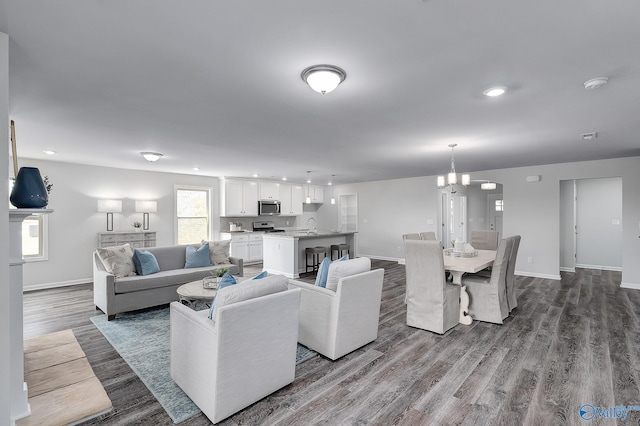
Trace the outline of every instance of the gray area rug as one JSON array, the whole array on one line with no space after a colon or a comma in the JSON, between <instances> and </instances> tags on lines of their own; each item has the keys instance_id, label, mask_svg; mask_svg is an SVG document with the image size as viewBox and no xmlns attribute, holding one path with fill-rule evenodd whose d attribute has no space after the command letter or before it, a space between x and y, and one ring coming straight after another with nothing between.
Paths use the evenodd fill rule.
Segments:
<instances>
[{"instance_id":1,"label":"gray area rug","mask_svg":"<svg viewBox=\"0 0 640 426\"><path fill-rule=\"evenodd\" d=\"M199 413L199 409L171 378L169 368L170 363L169 342L170 313L169 306L161 308L117 315L116 319L108 322L105 315L94 316L90 319L143 382L167 412L175 424L179 423ZM298 344L296 359L296 365L315 356L318 353Z\"/></svg>"}]
</instances>

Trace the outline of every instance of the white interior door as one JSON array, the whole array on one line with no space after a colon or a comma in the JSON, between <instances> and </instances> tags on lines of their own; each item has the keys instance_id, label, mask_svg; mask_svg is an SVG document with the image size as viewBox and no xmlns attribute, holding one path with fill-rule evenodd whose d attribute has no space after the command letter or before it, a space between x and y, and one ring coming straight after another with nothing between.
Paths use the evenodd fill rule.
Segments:
<instances>
[{"instance_id":1,"label":"white interior door","mask_svg":"<svg viewBox=\"0 0 640 426\"><path fill-rule=\"evenodd\" d=\"M489 230L496 231L498 232L498 238L499 240L503 238L503 220L504 202L502 194L490 194L487 196L488 200L487 204L488 208Z\"/></svg>"},{"instance_id":2,"label":"white interior door","mask_svg":"<svg viewBox=\"0 0 640 426\"><path fill-rule=\"evenodd\" d=\"M616 178L584 179L576 181L576 267L612 270L622 270L622 178Z\"/></svg>"}]
</instances>

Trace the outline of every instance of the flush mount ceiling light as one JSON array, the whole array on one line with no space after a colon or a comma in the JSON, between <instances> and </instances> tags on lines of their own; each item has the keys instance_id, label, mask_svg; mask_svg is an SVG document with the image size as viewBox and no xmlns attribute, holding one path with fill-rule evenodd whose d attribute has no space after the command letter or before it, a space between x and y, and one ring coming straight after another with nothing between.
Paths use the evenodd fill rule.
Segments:
<instances>
[{"instance_id":1,"label":"flush mount ceiling light","mask_svg":"<svg viewBox=\"0 0 640 426\"><path fill-rule=\"evenodd\" d=\"M598 77L586 81L584 84L585 89L590 90L597 89L607 84L608 82L608 78L606 77Z\"/></svg>"},{"instance_id":2,"label":"flush mount ceiling light","mask_svg":"<svg viewBox=\"0 0 640 426\"><path fill-rule=\"evenodd\" d=\"M503 95L507 91L507 87L505 86L496 86L487 89L483 91L483 95L490 97L495 97Z\"/></svg>"},{"instance_id":3,"label":"flush mount ceiling light","mask_svg":"<svg viewBox=\"0 0 640 426\"><path fill-rule=\"evenodd\" d=\"M445 176L437 176L437 186L441 189L445 189L449 190L452 194L457 192L457 183L458 185L457 175L455 169L454 155L453 151L457 144L451 144L447 145L451 148L451 167L450 171L447 176L446 185L445 182ZM461 174L461 183L464 187L470 185L470 174Z\"/></svg>"},{"instance_id":4,"label":"flush mount ceiling light","mask_svg":"<svg viewBox=\"0 0 640 426\"><path fill-rule=\"evenodd\" d=\"M306 82L313 90L319 93L324 94L328 93L334 90L340 83L346 79L346 72L341 68L331 65L322 64L309 67L302 71L301 76L302 80Z\"/></svg>"},{"instance_id":5,"label":"flush mount ceiling light","mask_svg":"<svg viewBox=\"0 0 640 426\"><path fill-rule=\"evenodd\" d=\"M43 150L43 154L44 153L48 155L55 155L56 153L56 151L50 150Z\"/></svg>"},{"instance_id":6,"label":"flush mount ceiling light","mask_svg":"<svg viewBox=\"0 0 640 426\"><path fill-rule=\"evenodd\" d=\"M481 183L481 189L484 190L495 190L497 186L498 185L494 182L485 182Z\"/></svg>"},{"instance_id":7,"label":"flush mount ceiling light","mask_svg":"<svg viewBox=\"0 0 640 426\"><path fill-rule=\"evenodd\" d=\"M154 162L160 159L163 155L163 154L155 152L143 152L139 153L148 161L150 162Z\"/></svg>"}]
</instances>

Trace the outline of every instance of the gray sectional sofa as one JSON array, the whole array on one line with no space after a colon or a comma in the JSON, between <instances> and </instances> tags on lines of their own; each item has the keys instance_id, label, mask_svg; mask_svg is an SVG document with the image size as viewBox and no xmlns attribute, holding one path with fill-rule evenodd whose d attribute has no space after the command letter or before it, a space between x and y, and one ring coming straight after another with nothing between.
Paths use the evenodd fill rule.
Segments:
<instances>
[{"instance_id":1,"label":"gray sectional sofa","mask_svg":"<svg viewBox=\"0 0 640 426\"><path fill-rule=\"evenodd\" d=\"M97 251L93 254L94 304L107 315L108 320L113 320L117 314L125 312L169 303L178 300L177 288L183 284L209 276L213 270L225 267L229 269L229 273L243 276L243 259L230 257L230 264L221 264L204 267L184 269L186 245L144 248L155 255L161 272L143 276L138 275L122 277L117 277L107 271Z\"/></svg>"}]
</instances>

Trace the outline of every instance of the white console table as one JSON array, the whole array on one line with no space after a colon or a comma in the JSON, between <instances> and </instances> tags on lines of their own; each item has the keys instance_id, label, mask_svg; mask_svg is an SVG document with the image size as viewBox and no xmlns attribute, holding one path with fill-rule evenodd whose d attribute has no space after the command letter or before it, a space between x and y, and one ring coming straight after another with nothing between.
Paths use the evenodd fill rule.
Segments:
<instances>
[{"instance_id":1,"label":"white console table","mask_svg":"<svg viewBox=\"0 0 640 426\"><path fill-rule=\"evenodd\" d=\"M97 247L101 248L125 244L129 243L133 248L156 247L156 231L145 231L135 232L117 231L115 232L102 232L98 233L98 240Z\"/></svg>"},{"instance_id":2,"label":"white console table","mask_svg":"<svg viewBox=\"0 0 640 426\"><path fill-rule=\"evenodd\" d=\"M30 408L28 402L27 384L24 380L24 340L23 317L23 267L24 261L22 255L22 223L28 216L53 213L52 209L9 209L9 289L10 311L9 315L10 321L10 361L11 371L10 376L11 408L11 417L13 422L30 414Z\"/></svg>"}]
</instances>

